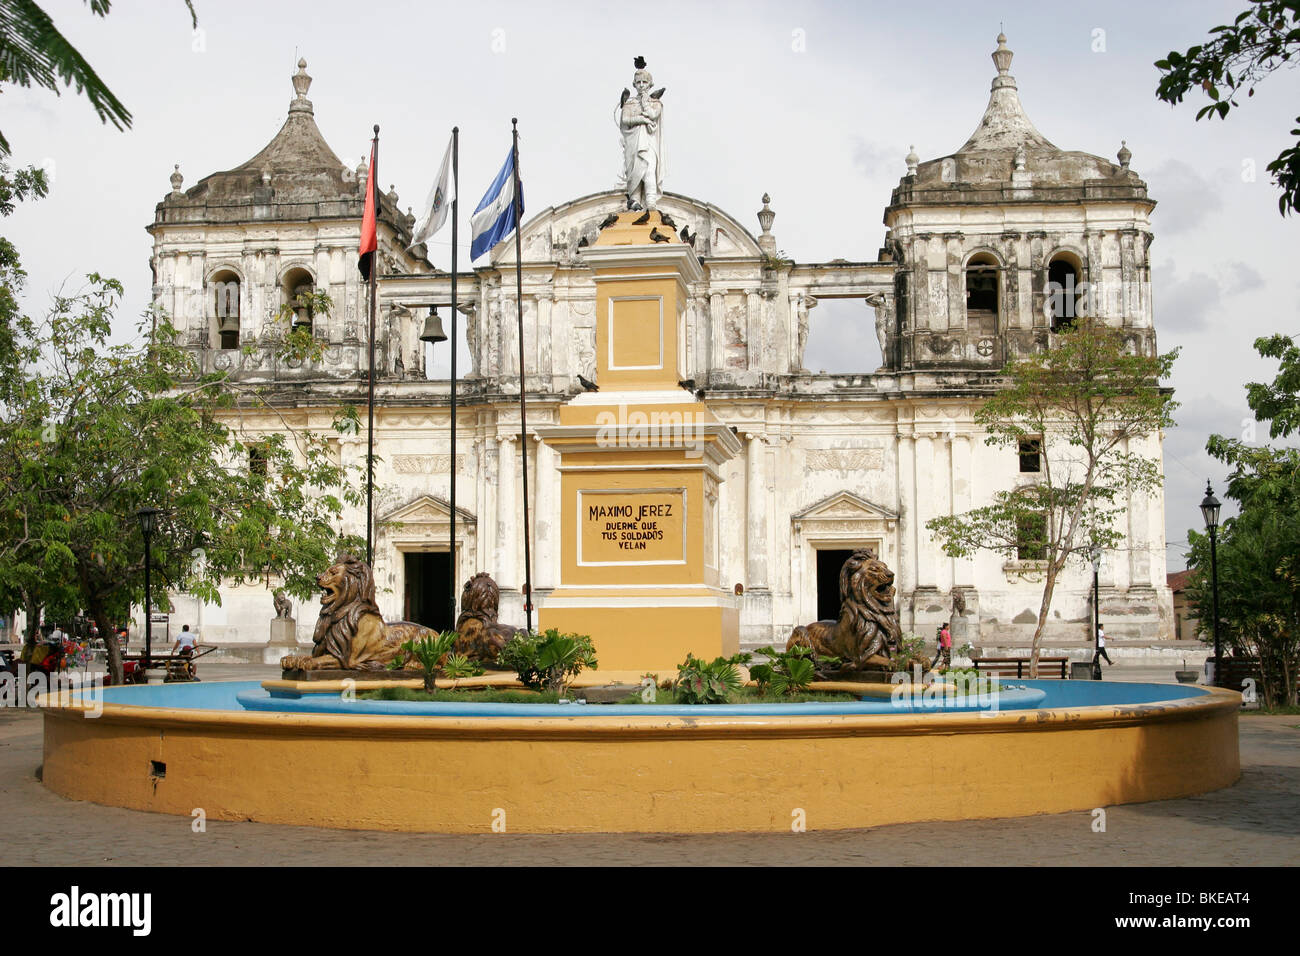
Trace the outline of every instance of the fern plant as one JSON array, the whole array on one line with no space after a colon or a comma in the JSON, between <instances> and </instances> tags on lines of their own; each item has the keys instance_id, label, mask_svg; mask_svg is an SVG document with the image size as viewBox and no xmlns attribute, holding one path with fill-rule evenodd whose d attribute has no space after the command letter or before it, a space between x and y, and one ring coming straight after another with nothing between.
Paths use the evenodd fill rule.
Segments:
<instances>
[{"instance_id":1,"label":"fern plant","mask_svg":"<svg viewBox=\"0 0 1300 956\"><path fill-rule=\"evenodd\" d=\"M397 655L389 665L390 669L401 670L413 659L419 663L423 671L424 690L431 691L435 690L437 677L444 671L444 658L448 657L458 637L457 632L450 631L437 634L429 633L419 638L410 639L402 644Z\"/></svg>"},{"instance_id":2,"label":"fern plant","mask_svg":"<svg viewBox=\"0 0 1300 956\"><path fill-rule=\"evenodd\" d=\"M768 663L754 665L750 669L751 678L757 683L760 694L768 693L789 696L806 691L815 679L819 668L832 669L840 664L840 659L831 657L816 657L812 649L804 646L796 646L786 651L780 652L769 646L759 649L758 653L771 659Z\"/></svg>"}]
</instances>

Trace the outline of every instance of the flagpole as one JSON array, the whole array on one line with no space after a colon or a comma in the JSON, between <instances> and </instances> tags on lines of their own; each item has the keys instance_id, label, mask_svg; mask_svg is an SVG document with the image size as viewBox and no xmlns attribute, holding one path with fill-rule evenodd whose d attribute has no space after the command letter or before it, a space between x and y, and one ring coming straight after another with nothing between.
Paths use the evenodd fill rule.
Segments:
<instances>
[{"instance_id":1,"label":"flagpole","mask_svg":"<svg viewBox=\"0 0 1300 956\"><path fill-rule=\"evenodd\" d=\"M450 534L449 550L450 586L449 598L451 627L456 627L457 611L456 527L457 521L456 496L457 448L456 440L457 414L456 385L457 379L457 337L456 328L458 301L457 290L458 234L458 127L453 127L452 153L453 199L451 204L452 232L450 335L451 354L450 359Z\"/></svg>"},{"instance_id":2,"label":"flagpole","mask_svg":"<svg viewBox=\"0 0 1300 956\"><path fill-rule=\"evenodd\" d=\"M517 118L512 118L513 156L512 160L514 185L516 273L516 295L519 349L520 395L520 411L521 417L520 446L522 458L523 491L524 577L524 604L527 631L532 632L532 601L527 438L525 388L524 333L522 305L522 267L521 244L522 220L522 199L519 170Z\"/></svg>"},{"instance_id":3,"label":"flagpole","mask_svg":"<svg viewBox=\"0 0 1300 956\"><path fill-rule=\"evenodd\" d=\"M369 279L369 349L368 372L368 422L366 500L366 562L373 570L373 498L374 426L376 308L376 277L378 265L378 243L372 255ZM372 143L372 164L368 185L372 192L376 223L376 237L379 212L379 199L377 181L377 146L379 127L376 123Z\"/></svg>"}]
</instances>

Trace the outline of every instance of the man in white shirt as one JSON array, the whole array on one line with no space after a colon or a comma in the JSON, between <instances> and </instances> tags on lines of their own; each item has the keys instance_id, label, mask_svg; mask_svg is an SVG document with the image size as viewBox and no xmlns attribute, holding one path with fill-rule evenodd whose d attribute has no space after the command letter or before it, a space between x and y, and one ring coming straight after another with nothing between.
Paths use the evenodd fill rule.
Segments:
<instances>
[{"instance_id":1,"label":"man in white shirt","mask_svg":"<svg viewBox=\"0 0 1300 956\"><path fill-rule=\"evenodd\" d=\"M1104 629L1105 628L1099 625L1097 636L1097 657L1099 661L1103 657L1109 665L1113 664L1106 651L1106 639Z\"/></svg>"}]
</instances>

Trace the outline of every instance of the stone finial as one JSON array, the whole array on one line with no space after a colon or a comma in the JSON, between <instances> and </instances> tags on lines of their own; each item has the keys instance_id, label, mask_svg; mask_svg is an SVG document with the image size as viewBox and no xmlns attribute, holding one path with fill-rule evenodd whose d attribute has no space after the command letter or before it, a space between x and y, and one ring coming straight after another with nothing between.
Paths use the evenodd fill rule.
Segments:
<instances>
[{"instance_id":1,"label":"stone finial","mask_svg":"<svg viewBox=\"0 0 1300 956\"><path fill-rule=\"evenodd\" d=\"M1126 141L1122 141L1120 149L1117 154L1121 167L1125 169L1129 168L1132 152L1126 148Z\"/></svg>"},{"instance_id":2,"label":"stone finial","mask_svg":"<svg viewBox=\"0 0 1300 956\"><path fill-rule=\"evenodd\" d=\"M312 77L306 73L306 59L299 59L297 72L290 77L296 95L290 106L290 112L300 112L313 113L312 103L306 96L312 82Z\"/></svg>"},{"instance_id":3,"label":"stone finial","mask_svg":"<svg viewBox=\"0 0 1300 956\"><path fill-rule=\"evenodd\" d=\"M907 176L916 176L920 159L915 150L915 145L909 145L909 152L905 158L905 162L907 166Z\"/></svg>"},{"instance_id":4,"label":"stone finial","mask_svg":"<svg viewBox=\"0 0 1300 956\"><path fill-rule=\"evenodd\" d=\"M997 38L998 47L991 55L999 74L1003 76L1009 75L1009 69L1014 53L1006 46L1007 40L1006 35L1000 32Z\"/></svg>"},{"instance_id":5,"label":"stone finial","mask_svg":"<svg viewBox=\"0 0 1300 956\"><path fill-rule=\"evenodd\" d=\"M770 194L764 193L762 197L763 207L757 214L762 231L758 240L761 250L770 255L774 253L776 248L775 238L770 231L776 214L770 207Z\"/></svg>"},{"instance_id":6,"label":"stone finial","mask_svg":"<svg viewBox=\"0 0 1300 956\"><path fill-rule=\"evenodd\" d=\"M355 175L358 186L358 191L364 194L366 181L368 178L368 164L366 159L363 155L355 169Z\"/></svg>"},{"instance_id":7,"label":"stone finial","mask_svg":"<svg viewBox=\"0 0 1300 956\"><path fill-rule=\"evenodd\" d=\"M395 184L390 184L390 189L387 194L387 198L396 206L399 198L395 188Z\"/></svg>"},{"instance_id":8,"label":"stone finial","mask_svg":"<svg viewBox=\"0 0 1300 956\"><path fill-rule=\"evenodd\" d=\"M264 187L269 187L271 179L271 172L269 168L264 168L261 173L261 182Z\"/></svg>"},{"instance_id":9,"label":"stone finial","mask_svg":"<svg viewBox=\"0 0 1300 956\"><path fill-rule=\"evenodd\" d=\"M1022 145L1016 149L1014 156L1014 170L1017 172L1024 172L1026 167L1027 159L1027 153Z\"/></svg>"},{"instance_id":10,"label":"stone finial","mask_svg":"<svg viewBox=\"0 0 1300 956\"><path fill-rule=\"evenodd\" d=\"M169 176L173 195L179 195L181 192L181 188L183 181L183 176L179 170L179 164L175 164L173 173Z\"/></svg>"}]
</instances>

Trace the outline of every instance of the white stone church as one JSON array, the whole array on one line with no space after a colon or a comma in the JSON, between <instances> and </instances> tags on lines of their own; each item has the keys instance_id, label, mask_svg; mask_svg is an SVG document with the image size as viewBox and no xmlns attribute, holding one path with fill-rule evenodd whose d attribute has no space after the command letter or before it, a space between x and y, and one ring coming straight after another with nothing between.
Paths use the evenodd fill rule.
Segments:
<instances>
[{"instance_id":1,"label":"white stone church","mask_svg":"<svg viewBox=\"0 0 1300 956\"><path fill-rule=\"evenodd\" d=\"M999 37L989 106L968 140L952 153L922 162L913 152L884 209L885 245L873 254L857 248L826 264L778 258L767 198L757 217L761 232L706 201L665 191L658 208L693 233L703 276L688 288L679 366L744 446L724 467L715 528L721 582L734 594L745 645L785 640L793 625L835 615L837 574L848 550L870 546L895 570L902 629L929 637L948 619L957 635L985 647L1028 644L1041 600L1042 563L1031 554L946 558L925 529L927 519L980 506L998 489L1033 480L1040 463L1034 450L988 447L971 417L997 385L1004 360L1052 345L1054 321L1048 282L1090 286L1093 312L1128 332L1136 349L1155 349L1148 255L1152 201L1122 147L1117 162L1052 145L1022 111L1004 37ZM449 558L460 582L478 570L489 571L502 587L502 621L523 624L522 468L528 459L535 603L542 608L559 579L560 487L556 452L531 429L545 429L596 374L595 282L582 254L608 215L625 208L625 193L611 187L531 213L522 229L522 306L529 440L520 448L514 242L499 243L485 264L459 275L460 320L472 357L458 380L457 513L448 507L450 382L427 379L421 331L431 304L450 304L450 275L431 266L421 245L408 252L414 221L389 191L380 209L376 412L376 576L384 616L448 627ZM287 120L276 137L249 161L185 189L178 169L152 223L154 301L173 316L202 367L266 386L285 421L326 434L339 404L366 405L368 295L356 266L367 169L346 167L316 127L305 64L300 62ZM1125 548L1105 554L1100 571L1101 616L1111 637L1149 642L1173 638L1172 598L1166 585L1164 501L1156 495L1128 501ZM859 299L861 322L874 326L884 364L852 374L813 373L804 367L804 346L824 299ZM274 611L270 586L227 589L218 608L176 594L174 622L195 624L209 643L265 645ZM330 315L297 314L328 347L320 361L279 363L267 340L273 314L306 289L325 290L336 304ZM1070 567L1056 590L1047 644L1090 640L1093 568ZM364 463L365 428L337 441L342 464ZM279 415L253 414L241 421L250 440L281 427ZM309 640L317 611L310 605L297 610L299 639ZM363 509L347 518L347 530L366 533ZM1138 452L1159 456L1159 438Z\"/></svg>"}]
</instances>

